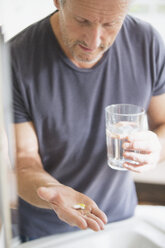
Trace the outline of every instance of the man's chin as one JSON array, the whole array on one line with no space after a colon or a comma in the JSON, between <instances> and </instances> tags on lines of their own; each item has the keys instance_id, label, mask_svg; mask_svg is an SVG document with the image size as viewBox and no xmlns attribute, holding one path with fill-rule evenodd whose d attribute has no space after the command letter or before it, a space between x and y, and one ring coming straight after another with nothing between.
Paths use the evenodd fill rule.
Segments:
<instances>
[{"instance_id":1,"label":"man's chin","mask_svg":"<svg viewBox=\"0 0 165 248\"><path fill-rule=\"evenodd\" d=\"M96 63L102 58L103 54L103 53L95 57L89 56L80 56L82 55L76 56L75 54L74 59L75 60L79 63L90 64L88 65Z\"/></svg>"}]
</instances>

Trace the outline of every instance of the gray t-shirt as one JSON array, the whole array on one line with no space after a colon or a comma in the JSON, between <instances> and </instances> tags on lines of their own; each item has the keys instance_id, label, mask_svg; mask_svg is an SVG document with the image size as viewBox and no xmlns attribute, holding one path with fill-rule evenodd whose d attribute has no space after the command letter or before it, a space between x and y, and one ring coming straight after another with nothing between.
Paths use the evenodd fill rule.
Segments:
<instances>
[{"instance_id":1,"label":"gray t-shirt","mask_svg":"<svg viewBox=\"0 0 165 248\"><path fill-rule=\"evenodd\" d=\"M76 67L65 55L61 49L53 33L48 17L27 28L11 41L11 50L13 77L14 113L15 123L33 121L39 142L39 151L45 170L62 183L84 193L93 199L108 216L108 221L112 222L128 218L132 216L137 203L135 187L129 172L116 171L107 166L105 127L105 107L110 104L127 103L143 106L147 112L151 97L165 93L165 47L157 32L148 24L130 16L127 16L120 32L111 48L107 51L101 60L91 69L81 69ZM37 208L19 199L20 226L21 234L37 238L42 236L69 231L77 230L58 219L54 211Z\"/></svg>"}]
</instances>

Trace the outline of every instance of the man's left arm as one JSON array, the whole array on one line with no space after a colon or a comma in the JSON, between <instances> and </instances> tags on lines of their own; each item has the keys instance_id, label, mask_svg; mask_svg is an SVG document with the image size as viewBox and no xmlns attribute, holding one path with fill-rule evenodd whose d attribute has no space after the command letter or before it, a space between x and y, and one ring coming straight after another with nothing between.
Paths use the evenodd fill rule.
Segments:
<instances>
[{"instance_id":1,"label":"man's left arm","mask_svg":"<svg viewBox=\"0 0 165 248\"><path fill-rule=\"evenodd\" d=\"M138 163L124 163L123 166L132 171L136 172L140 172L148 170L153 168L161 161L165 160L165 151L164 153L165 147L165 94L157 96L153 96L150 103L147 115L148 115L148 120L149 130L130 135L128 138L127 142L124 143L123 147L125 150L124 157Z\"/></svg>"},{"instance_id":2,"label":"man's left arm","mask_svg":"<svg viewBox=\"0 0 165 248\"><path fill-rule=\"evenodd\" d=\"M159 162L165 160L165 94L163 94L161 95L152 97L148 112L148 118L149 126L150 130L156 133L159 139L161 146L161 150Z\"/></svg>"}]
</instances>

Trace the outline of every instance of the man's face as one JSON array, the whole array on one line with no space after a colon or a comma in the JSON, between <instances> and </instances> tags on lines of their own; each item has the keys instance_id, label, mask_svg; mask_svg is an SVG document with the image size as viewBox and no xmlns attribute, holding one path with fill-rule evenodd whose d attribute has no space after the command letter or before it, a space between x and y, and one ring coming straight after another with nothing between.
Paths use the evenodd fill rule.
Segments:
<instances>
[{"instance_id":1,"label":"man's face","mask_svg":"<svg viewBox=\"0 0 165 248\"><path fill-rule=\"evenodd\" d=\"M130 0L90 0L67 0L63 7L61 7L59 13L61 41L62 41L64 50L69 58L75 62L79 64L94 64L99 61L103 54L113 43L121 27L129 6Z\"/></svg>"}]
</instances>

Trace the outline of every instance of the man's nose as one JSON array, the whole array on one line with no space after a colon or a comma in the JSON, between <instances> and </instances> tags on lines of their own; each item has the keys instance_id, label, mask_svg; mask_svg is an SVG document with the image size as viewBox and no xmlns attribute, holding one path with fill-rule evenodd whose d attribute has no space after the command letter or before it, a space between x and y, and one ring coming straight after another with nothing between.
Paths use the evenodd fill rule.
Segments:
<instances>
[{"instance_id":1,"label":"man's nose","mask_svg":"<svg viewBox=\"0 0 165 248\"><path fill-rule=\"evenodd\" d=\"M88 48L93 50L98 48L101 44L101 41L102 31L100 26L93 26L95 27L91 27L90 31L89 29L88 40Z\"/></svg>"}]
</instances>

